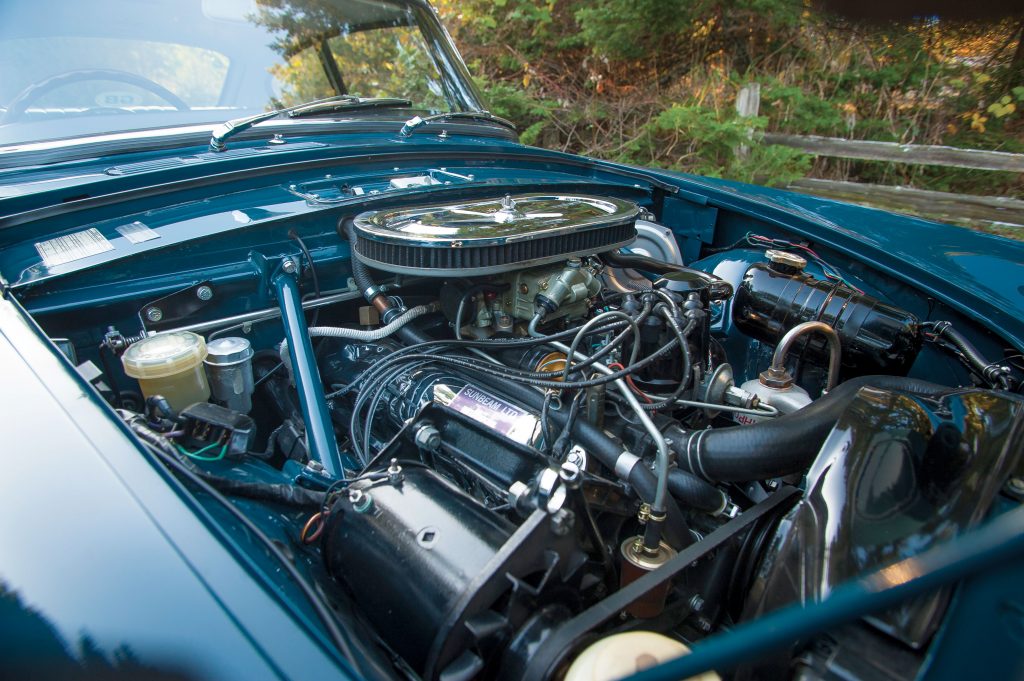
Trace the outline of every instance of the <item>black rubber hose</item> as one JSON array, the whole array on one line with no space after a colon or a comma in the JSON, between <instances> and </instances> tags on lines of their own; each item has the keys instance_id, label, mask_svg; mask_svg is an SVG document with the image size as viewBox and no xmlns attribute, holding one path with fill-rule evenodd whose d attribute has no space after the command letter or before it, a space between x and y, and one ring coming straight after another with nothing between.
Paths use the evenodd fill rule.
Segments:
<instances>
[{"instance_id":1,"label":"black rubber hose","mask_svg":"<svg viewBox=\"0 0 1024 681\"><path fill-rule=\"evenodd\" d=\"M616 462L623 449L600 430L588 422L578 419L572 426L573 434L582 446L610 470L614 471ZM693 537L678 505L670 497L667 501L667 514L665 526L665 534L671 544L677 548L686 546L693 542ZM543 395L530 387L510 381L503 381L498 390L507 396L531 408L539 413L543 405ZM628 481L644 501L653 501L657 483L655 475L641 463L633 466ZM432 340L412 323L398 330L396 334L406 344L414 345ZM568 419L568 414L564 412L551 412L551 418L562 427ZM467 374L473 375L486 386L494 379L470 370L465 370ZM346 227L354 239L354 229L349 222ZM373 284L367 273L364 281L368 287ZM361 288L360 279L355 280Z\"/></svg>"},{"instance_id":2,"label":"black rubber hose","mask_svg":"<svg viewBox=\"0 0 1024 681\"><path fill-rule=\"evenodd\" d=\"M193 469L196 474L217 490L227 495L241 497L275 503L301 508L318 508L323 505L326 497L324 493L311 490L294 484L274 483L263 483L234 480L210 474Z\"/></svg>"},{"instance_id":3,"label":"black rubber hose","mask_svg":"<svg viewBox=\"0 0 1024 681\"><path fill-rule=\"evenodd\" d=\"M733 288L730 283L713 274L692 268L643 255L622 253L621 251L612 251L602 256L612 265L650 272L656 274L667 274L675 272L685 273L701 280L707 284L711 290L713 300L723 300L732 296Z\"/></svg>"},{"instance_id":4,"label":"black rubber hose","mask_svg":"<svg viewBox=\"0 0 1024 681\"><path fill-rule=\"evenodd\" d=\"M351 219L346 219L339 223L339 230L349 242L352 253L350 259L353 279L359 292L365 297L368 302L372 302L373 298L381 294L369 272L369 268L355 256L357 240L354 223Z\"/></svg>"},{"instance_id":5,"label":"black rubber hose","mask_svg":"<svg viewBox=\"0 0 1024 681\"><path fill-rule=\"evenodd\" d=\"M989 361L965 336L953 328L952 324L948 322L935 322L932 327L935 338L945 340L955 347L962 355L973 371L992 385L1008 390L1012 389L1013 385L1012 378L1005 374L997 364Z\"/></svg>"},{"instance_id":6,"label":"black rubber hose","mask_svg":"<svg viewBox=\"0 0 1024 681\"><path fill-rule=\"evenodd\" d=\"M610 470L615 471L615 465L624 448L616 443L601 430L587 421L578 419L572 426L573 436L587 452ZM665 535L671 545L677 548L687 546L693 542L693 536L677 503L670 496L667 500L667 515L665 523ZM510 381L506 381L494 388L509 398L526 406L539 413L543 402L543 394L527 386ZM647 502L653 501L657 484L656 475L642 463L638 462L632 468L626 481L633 486L640 498ZM549 416L557 425L562 426L568 418L567 410L549 412ZM474 378L485 385L489 385L490 377L466 369L465 374Z\"/></svg>"},{"instance_id":7,"label":"black rubber hose","mask_svg":"<svg viewBox=\"0 0 1024 681\"><path fill-rule=\"evenodd\" d=\"M669 473L668 484L670 493L686 507L696 509L708 513L717 513L724 510L726 503L726 497L723 492L701 478L685 470L678 468L672 468Z\"/></svg>"},{"instance_id":8,"label":"black rubber hose","mask_svg":"<svg viewBox=\"0 0 1024 681\"><path fill-rule=\"evenodd\" d=\"M691 433L674 424L664 431L677 455L678 466L707 479L726 482L739 482L769 479L804 471L810 466L836 421L862 387L901 390L932 398L951 392L953 388L912 378L880 375L859 377L845 382L826 395L796 412L754 425L715 429Z\"/></svg>"}]
</instances>

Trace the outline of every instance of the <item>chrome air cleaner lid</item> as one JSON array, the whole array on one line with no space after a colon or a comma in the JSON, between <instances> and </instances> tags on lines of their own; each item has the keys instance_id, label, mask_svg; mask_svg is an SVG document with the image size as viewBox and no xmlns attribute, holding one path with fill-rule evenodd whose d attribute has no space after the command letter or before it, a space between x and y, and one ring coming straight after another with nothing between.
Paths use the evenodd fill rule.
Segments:
<instances>
[{"instance_id":1,"label":"chrome air cleaner lid","mask_svg":"<svg viewBox=\"0 0 1024 681\"><path fill-rule=\"evenodd\" d=\"M640 209L630 201L581 195L521 194L464 202L368 212L356 216L354 224L358 238L354 256L370 266L387 271L435 276L488 274L561 260L569 257L595 254L619 247L632 241L636 234L634 225Z\"/></svg>"}]
</instances>

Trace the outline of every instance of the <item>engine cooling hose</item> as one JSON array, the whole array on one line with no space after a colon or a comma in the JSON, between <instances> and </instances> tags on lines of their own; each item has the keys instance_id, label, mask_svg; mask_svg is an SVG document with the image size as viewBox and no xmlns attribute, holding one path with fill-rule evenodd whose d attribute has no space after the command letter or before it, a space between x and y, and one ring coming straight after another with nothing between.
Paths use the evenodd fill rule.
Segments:
<instances>
[{"instance_id":1,"label":"engine cooling hose","mask_svg":"<svg viewBox=\"0 0 1024 681\"><path fill-rule=\"evenodd\" d=\"M859 377L845 382L824 396L798 411L753 425L695 431L687 431L677 425L670 426L664 431L677 455L677 462L680 467L708 480L727 482L740 482L769 479L804 471L809 467L838 419L862 387L871 387L889 390L901 390L928 397L936 397L950 392L953 388L907 377L876 375Z\"/></svg>"},{"instance_id":2,"label":"engine cooling hose","mask_svg":"<svg viewBox=\"0 0 1024 681\"><path fill-rule=\"evenodd\" d=\"M670 493L686 507L693 508L711 514L719 514L725 510L728 500L723 492L701 478L685 470L678 468L674 468L669 471L668 484Z\"/></svg>"}]
</instances>

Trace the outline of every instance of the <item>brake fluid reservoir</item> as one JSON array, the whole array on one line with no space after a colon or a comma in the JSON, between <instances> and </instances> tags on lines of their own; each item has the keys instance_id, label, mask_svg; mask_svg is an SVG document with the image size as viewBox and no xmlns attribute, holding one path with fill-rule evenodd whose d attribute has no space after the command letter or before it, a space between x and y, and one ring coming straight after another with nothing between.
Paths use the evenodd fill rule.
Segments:
<instances>
[{"instance_id":1,"label":"brake fluid reservoir","mask_svg":"<svg viewBox=\"0 0 1024 681\"><path fill-rule=\"evenodd\" d=\"M252 366L253 351L249 340L239 337L226 337L211 341L208 346L208 353L205 361L207 377L214 399L221 404L235 411L245 414L250 413L252 406L252 394L254 390L254 380Z\"/></svg>"},{"instance_id":2,"label":"brake fluid reservoir","mask_svg":"<svg viewBox=\"0 0 1024 681\"><path fill-rule=\"evenodd\" d=\"M131 345L122 356L123 367L127 375L138 380L141 391L145 397L160 395L166 398L172 408L177 411L197 402L207 401L211 395L203 363L207 355L207 349L203 337L191 332L181 331L160 334L143 339Z\"/></svg>"}]
</instances>

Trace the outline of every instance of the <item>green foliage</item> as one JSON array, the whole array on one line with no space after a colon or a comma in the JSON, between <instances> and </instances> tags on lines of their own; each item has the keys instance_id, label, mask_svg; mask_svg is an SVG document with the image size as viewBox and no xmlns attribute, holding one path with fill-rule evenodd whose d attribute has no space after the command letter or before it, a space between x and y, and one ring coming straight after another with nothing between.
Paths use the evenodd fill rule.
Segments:
<instances>
[{"instance_id":1,"label":"green foliage","mask_svg":"<svg viewBox=\"0 0 1024 681\"><path fill-rule=\"evenodd\" d=\"M663 45L669 39L687 29L692 21L695 3L688 0L598 0L593 3L575 10L575 17L580 27L580 36L583 43L602 55L617 59L641 59ZM659 26L659 31L650 30L654 26Z\"/></svg>"},{"instance_id":2,"label":"green foliage","mask_svg":"<svg viewBox=\"0 0 1024 681\"><path fill-rule=\"evenodd\" d=\"M841 180L870 181L968 193L1024 196L1024 179L1016 175L821 158L813 160L789 149L758 143L763 131L1018 151L1024 144L1024 65L1015 59L1021 18L960 25L934 19L863 27L821 14L804 0L436 0L473 66L493 110L518 122L525 142L593 156L781 186L802 174ZM739 121L733 113L737 91L748 82L761 83L760 119Z\"/></svg>"},{"instance_id":3,"label":"green foliage","mask_svg":"<svg viewBox=\"0 0 1024 681\"><path fill-rule=\"evenodd\" d=\"M328 80L323 66L324 60L333 60L347 93L367 97L396 97L410 99L417 108L433 110L448 110L438 73L417 29L400 25L381 27L355 28L339 19L334 4L323 0L261 0L254 19L280 36L272 46L286 61L272 69L272 74L282 85L281 104L288 105L339 94Z\"/></svg>"},{"instance_id":4,"label":"green foliage","mask_svg":"<svg viewBox=\"0 0 1024 681\"><path fill-rule=\"evenodd\" d=\"M799 134L810 134L833 135L842 134L846 126L840 108L832 101L827 100L796 85L784 85L776 79L769 79L768 83L763 83L761 95L762 114L768 117L776 128Z\"/></svg>"},{"instance_id":5,"label":"green foliage","mask_svg":"<svg viewBox=\"0 0 1024 681\"><path fill-rule=\"evenodd\" d=\"M810 169L809 157L792 149L759 144L768 119L762 117L740 118L734 115L724 116L713 110L695 105L674 105L657 115L633 142L621 159L628 162L653 164L670 169L681 170L707 176L763 184L785 185L805 175Z\"/></svg>"}]
</instances>

